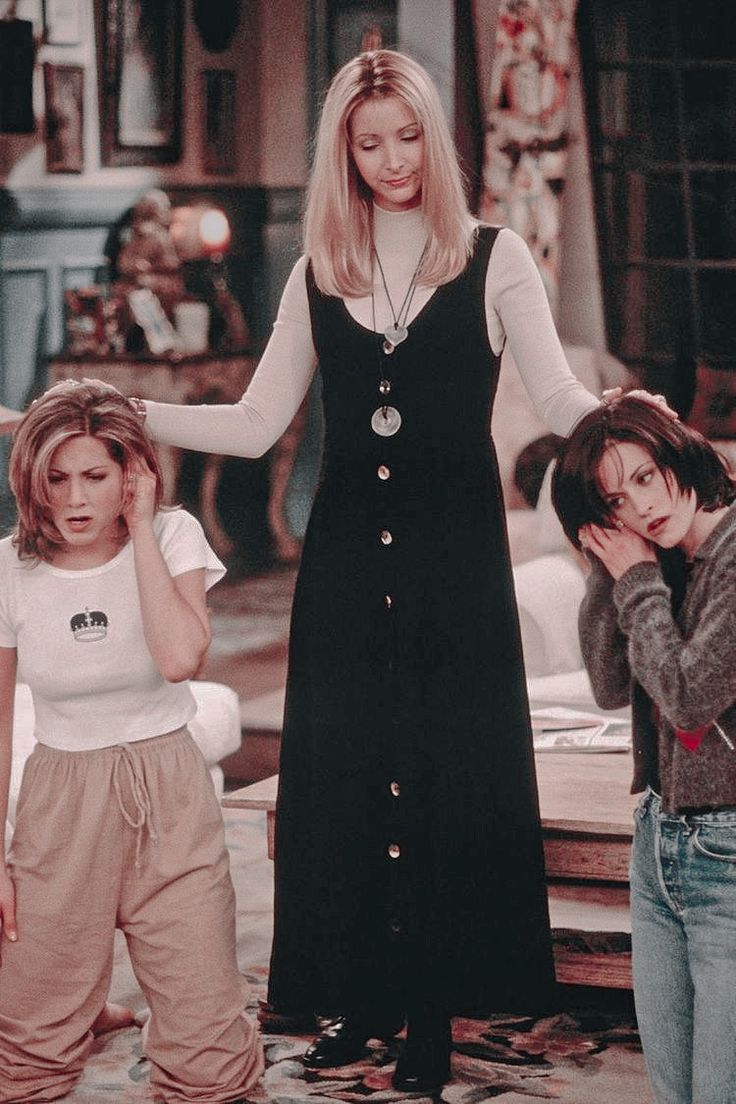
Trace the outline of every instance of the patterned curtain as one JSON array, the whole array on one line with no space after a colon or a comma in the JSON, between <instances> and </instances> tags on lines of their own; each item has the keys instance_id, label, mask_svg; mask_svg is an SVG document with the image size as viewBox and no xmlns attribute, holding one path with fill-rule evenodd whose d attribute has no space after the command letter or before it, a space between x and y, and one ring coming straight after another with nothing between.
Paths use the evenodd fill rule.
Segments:
<instances>
[{"instance_id":1,"label":"patterned curtain","mask_svg":"<svg viewBox=\"0 0 736 1104\"><path fill-rule=\"evenodd\" d=\"M491 36L494 20L488 17L488 4L475 3L474 17L485 124L483 175L479 215L483 220L511 227L525 239L541 272L554 316L557 312L560 257L560 201L565 178L568 140L567 127L567 93L577 0L500 0L497 6L495 45Z\"/></svg>"}]
</instances>

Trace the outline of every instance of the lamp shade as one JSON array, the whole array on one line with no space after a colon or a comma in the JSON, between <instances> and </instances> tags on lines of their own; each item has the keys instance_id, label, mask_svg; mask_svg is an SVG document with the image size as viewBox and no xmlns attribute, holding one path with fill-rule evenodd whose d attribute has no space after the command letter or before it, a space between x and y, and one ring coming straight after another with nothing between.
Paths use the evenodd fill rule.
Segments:
<instances>
[{"instance_id":1,"label":"lamp shade","mask_svg":"<svg viewBox=\"0 0 736 1104\"><path fill-rule=\"evenodd\" d=\"M220 256L227 251L231 238L231 230L227 215L219 208L205 203L173 207L171 221L171 234L176 246L178 253L182 260L199 260L209 257Z\"/></svg>"}]
</instances>

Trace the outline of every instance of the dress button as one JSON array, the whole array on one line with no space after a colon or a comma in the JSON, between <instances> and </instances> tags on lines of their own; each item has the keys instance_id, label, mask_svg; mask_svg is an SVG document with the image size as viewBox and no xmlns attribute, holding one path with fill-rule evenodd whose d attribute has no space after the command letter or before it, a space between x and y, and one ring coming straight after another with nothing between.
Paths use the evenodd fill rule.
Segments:
<instances>
[{"instance_id":1,"label":"dress button","mask_svg":"<svg viewBox=\"0 0 736 1104\"><path fill-rule=\"evenodd\" d=\"M380 480L385 481L389 479L391 474L390 469L387 465L381 465L377 468L377 473Z\"/></svg>"},{"instance_id":2,"label":"dress button","mask_svg":"<svg viewBox=\"0 0 736 1104\"><path fill-rule=\"evenodd\" d=\"M391 382L386 378L380 380L379 387L379 391L381 395L385 395L390 393L391 389Z\"/></svg>"},{"instance_id":3,"label":"dress button","mask_svg":"<svg viewBox=\"0 0 736 1104\"><path fill-rule=\"evenodd\" d=\"M387 545L391 545L393 538L391 532L385 529L381 531L380 538L382 544Z\"/></svg>"},{"instance_id":4,"label":"dress button","mask_svg":"<svg viewBox=\"0 0 736 1104\"><path fill-rule=\"evenodd\" d=\"M384 598L385 605L387 609L391 609L392 605L392 596L387 594Z\"/></svg>"},{"instance_id":5,"label":"dress button","mask_svg":"<svg viewBox=\"0 0 736 1104\"><path fill-rule=\"evenodd\" d=\"M398 935L402 933L402 925L396 920L390 921L390 930L393 935Z\"/></svg>"},{"instance_id":6,"label":"dress button","mask_svg":"<svg viewBox=\"0 0 736 1104\"><path fill-rule=\"evenodd\" d=\"M399 844L393 843L388 846L388 853L391 859L398 859L400 856L400 849Z\"/></svg>"},{"instance_id":7,"label":"dress button","mask_svg":"<svg viewBox=\"0 0 736 1104\"><path fill-rule=\"evenodd\" d=\"M400 794L400 784L396 781L390 781L390 791L393 797L397 798Z\"/></svg>"}]
</instances>

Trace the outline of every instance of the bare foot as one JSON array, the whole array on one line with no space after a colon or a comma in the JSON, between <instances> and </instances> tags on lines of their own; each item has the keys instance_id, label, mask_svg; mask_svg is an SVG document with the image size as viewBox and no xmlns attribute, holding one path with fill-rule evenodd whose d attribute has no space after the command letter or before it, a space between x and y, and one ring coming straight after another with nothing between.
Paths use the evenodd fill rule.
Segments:
<instances>
[{"instance_id":1,"label":"bare foot","mask_svg":"<svg viewBox=\"0 0 736 1104\"><path fill-rule=\"evenodd\" d=\"M119 1004L107 1002L92 1026L93 1035L99 1035L133 1025L136 1021L133 1011Z\"/></svg>"}]
</instances>

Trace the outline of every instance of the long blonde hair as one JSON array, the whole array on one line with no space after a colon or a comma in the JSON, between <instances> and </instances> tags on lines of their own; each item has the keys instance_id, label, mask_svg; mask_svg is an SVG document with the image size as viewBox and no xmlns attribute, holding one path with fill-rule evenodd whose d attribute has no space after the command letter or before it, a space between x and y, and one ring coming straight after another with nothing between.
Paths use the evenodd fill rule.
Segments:
<instances>
[{"instance_id":1,"label":"long blonde hair","mask_svg":"<svg viewBox=\"0 0 736 1104\"><path fill-rule=\"evenodd\" d=\"M392 50L375 50L358 55L343 66L334 77L325 98L318 129L313 166L308 187L304 227L304 249L312 264L317 285L323 293L345 297L359 297L369 293L372 285L372 195L357 171L350 147L349 120L356 106L373 97L397 96L409 106L423 132L424 144L421 203L431 233L418 280L427 287L446 283L464 270L471 252L476 223L468 211L459 163L437 91L427 72L411 58Z\"/></svg>"},{"instance_id":2,"label":"long blonde hair","mask_svg":"<svg viewBox=\"0 0 736 1104\"><path fill-rule=\"evenodd\" d=\"M49 561L65 543L52 520L49 484L49 470L56 448L72 438L86 436L93 437L103 442L112 460L119 464L125 476L140 457L156 476L155 509L159 508L163 495L162 475L153 445L133 407L123 395L103 385L68 380L54 386L33 403L15 430L9 468L9 483L17 504L18 522L13 538L19 558ZM126 532L124 522L121 527L121 538Z\"/></svg>"}]
</instances>

